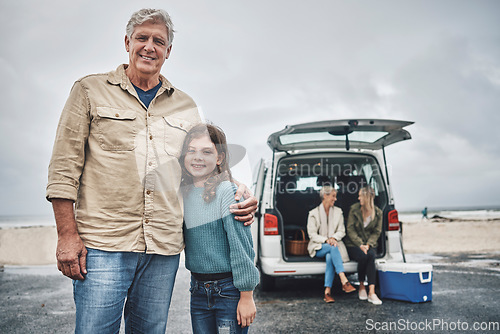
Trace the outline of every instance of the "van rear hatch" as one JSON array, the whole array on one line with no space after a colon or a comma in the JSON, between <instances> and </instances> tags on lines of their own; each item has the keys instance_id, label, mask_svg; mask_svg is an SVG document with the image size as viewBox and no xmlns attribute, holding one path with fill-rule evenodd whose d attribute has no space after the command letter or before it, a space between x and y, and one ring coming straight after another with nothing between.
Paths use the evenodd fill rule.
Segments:
<instances>
[{"instance_id":1,"label":"van rear hatch","mask_svg":"<svg viewBox=\"0 0 500 334\"><path fill-rule=\"evenodd\" d=\"M275 151L284 151L310 149L332 148L357 149L366 149L377 150L400 141L411 139L411 135L403 128L414 123L409 121L374 119L352 119L350 120L337 120L306 123L294 125L288 125L282 130L270 135L268 139L268 145Z\"/></svg>"}]
</instances>

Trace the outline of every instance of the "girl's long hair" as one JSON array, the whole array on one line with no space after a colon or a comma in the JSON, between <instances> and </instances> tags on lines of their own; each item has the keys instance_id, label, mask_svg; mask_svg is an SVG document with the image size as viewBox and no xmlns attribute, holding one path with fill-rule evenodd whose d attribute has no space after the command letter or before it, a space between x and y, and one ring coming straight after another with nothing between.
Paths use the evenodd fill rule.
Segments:
<instances>
[{"instance_id":1,"label":"girl's long hair","mask_svg":"<svg viewBox=\"0 0 500 334\"><path fill-rule=\"evenodd\" d=\"M187 170L184 165L184 162L188 147L192 140L203 136L208 135L211 141L216 146L217 156L221 159L221 163L216 167L207 180L204 185L204 191L203 198L207 203L211 201L215 198L215 191L218 185L223 181L232 181L232 177L229 166L229 153L228 151L226 137L222 129L213 124L207 124L198 124L188 132L185 138L180 158L180 162L183 174L181 184L182 189L186 189L193 184L192 176Z\"/></svg>"}]
</instances>

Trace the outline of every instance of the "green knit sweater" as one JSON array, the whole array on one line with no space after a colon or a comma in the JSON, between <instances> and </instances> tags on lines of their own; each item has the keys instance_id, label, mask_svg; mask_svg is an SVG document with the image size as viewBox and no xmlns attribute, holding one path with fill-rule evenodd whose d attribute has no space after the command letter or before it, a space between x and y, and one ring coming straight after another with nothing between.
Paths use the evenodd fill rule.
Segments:
<instances>
[{"instance_id":1,"label":"green knit sweater","mask_svg":"<svg viewBox=\"0 0 500 334\"><path fill-rule=\"evenodd\" d=\"M191 187L184 196L184 229L186 264L187 269L196 273L208 274L232 272L234 285L240 291L253 291L259 281L259 273L254 264L254 252L250 226L245 226L242 222L236 221L229 210L229 206L235 202L235 186L227 180L219 184L216 190L216 196L211 202L207 203L202 198L204 188Z\"/></svg>"}]
</instances>

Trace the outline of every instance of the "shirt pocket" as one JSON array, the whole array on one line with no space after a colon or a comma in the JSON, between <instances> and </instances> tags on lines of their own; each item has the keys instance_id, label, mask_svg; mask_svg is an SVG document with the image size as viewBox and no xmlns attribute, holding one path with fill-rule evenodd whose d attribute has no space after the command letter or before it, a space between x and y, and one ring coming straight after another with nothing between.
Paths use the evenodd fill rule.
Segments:
<instances>
[{"instance_id":1,"label":"shirt pocket","mask_svg":"<svg viewBox=\"0 0 500 334\"><path fill-rule=\"evenodd\" d=\"M136 112L132 110L119 109L108 107L96 107L96 112L98 116L96 120L98 131L98 139L100 147L104 150L109 151L130 151L135 149L135 139L137 131Z\"/></svg>"},{"instance_id":2,"label":"shirt pocket","mask_svg":"<svg viewBox=\"0 0 500 334\"><path fill-rule=\"evenodd\" d=\"M188 131L192 126L191 122L173 117L169 116L163 116L164 122L164 149L167 154L174 157L179 158L181 153L182 148L185 137Z\"/></svg>"}]
</instances>

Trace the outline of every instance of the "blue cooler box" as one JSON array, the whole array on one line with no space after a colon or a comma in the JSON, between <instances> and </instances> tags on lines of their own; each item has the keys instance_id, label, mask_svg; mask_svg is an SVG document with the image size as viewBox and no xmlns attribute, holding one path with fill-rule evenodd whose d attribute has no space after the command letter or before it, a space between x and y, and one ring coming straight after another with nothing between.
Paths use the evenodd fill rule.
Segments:
<instances>
[{"instance_id":1,"label":"blue cooler box","mask_svg":"<svg viewBox=\"0 0 500 334\"><path fill-rule=\"evenodd\" d=\"M432 300L432 264L404 263L394 263L381 261L377 263L379 279L381 298L385 298L412 302L414 303L427 302Z\"/></svg>"}]
</instances>

